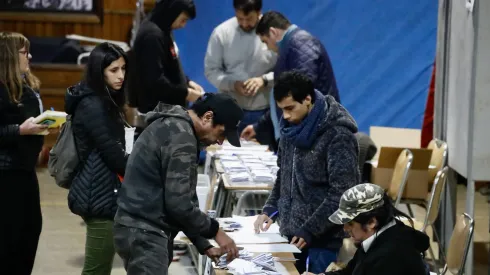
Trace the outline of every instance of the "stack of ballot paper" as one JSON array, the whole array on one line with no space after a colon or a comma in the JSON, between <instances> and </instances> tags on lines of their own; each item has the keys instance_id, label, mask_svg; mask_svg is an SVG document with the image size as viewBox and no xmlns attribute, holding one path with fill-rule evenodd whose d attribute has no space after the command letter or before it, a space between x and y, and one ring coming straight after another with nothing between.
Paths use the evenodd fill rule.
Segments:
<instances>
[{"instance_id":1,"label":"stack of ballot paper","mask_svg":"<svg viewBox=\"0 0 490 275\"><path fill-rule=\"evenodd\" d=\"M274 260L272 254L268 253L263 253L251 259L251 261L262 268L262 269L270 271L276 271L275 266Z\"/></svg>"},{"instance_id":2,"label":"stack of ballot paper","mask_svg":"<svg viewBox=\"0 0 490 275\"><path fill-rule=\"evenodd\" d=\"M251 181L250 174L246 171L244 172L236 172L228 174L228 176L230 181L235 183L238 182L249 182Z\"/></svg>"},{"instance_id":3,"label":"stack of ballot paper","mask_svg":"<svg viewBox=\"0 0 490 275\"><path fill-rule=\"evenodd\" d=\"M266 161L262 160L262 163L265 165L269 167L276 167L277 165L277 161Z\"/></svg>"},{"instance_id":4,"label":"stack of ballot paper","mask_svg":"<svg viewBox=\"0 0 490 275\"><path fill-rule=\"evenodd\" d=\"M224 169L227 173L242 172L248 171L247 170L247 169L243 164L241 161L221 161L221 163Z\"/></svg>"},{"instance_id":5,"label":"stack of ballot paper","mask_svg":"<svg viewBox=\"0 0 490 275\"><path fill-rule=\"evenodd\" d=\"M275 155L261 155L259 158L264 161L277 161L277 156Z\"/></svg>"},{"instance_id":6,"label":"stack of ballot paper","mask_svg":"<svg viewBox=\"0 0 490 275\"><path fill-rule=\"evenodd\" d=\"M262 182L266 183L268 182L272 182L276 179L275 178L271 172L270 170L265 170L255 169L251 171L251 175L254 182Z\"/></svg>"},{"instance_id":7,"label":"stack of ballot paper","mask_svg":"<svg viewBox=\"0 0 490 275\"><path fill-rule=\"evenodd\" d=\"M244 153L239 155L240 159L245 160L260 160L260 157L255 154L249 153Z\"/></svg>"},{"instance_id":8,"label":"stack of ballot paper","mask_svg":"<svg viewBox=\"0 0 490 275\"><path fill-rule=\"evenodd\" d=\"M250 163L246 162L248 163L244 163L244 167L245 165L249 170L256 169L269 170L269 168L262 163L261 162L259 163Z\"/></svg>"},{"instance_id":9,"label":"stack of ballot paper","mask_svg":"<svg viewBox=\"0 0 490 275\"><path fill-rule=\"evenodd\" d=\"M278 170L279 172L279 167L275 166L274 167L270 167L270 170L273 175L277 175Z\"/></svg>"},{"instance_id":10,"label":"stack of ballot paper","mask_svg":"<svg viewBox=\"0 0 490 275\"><path fill-rule=\"evenodd\" d=\"M249 274L260 274L269 275L282 274L277 271L275 264L274 259L271 254L267 253L265 254L261 254L249 260L244 259L240 258L234 260L226 266L232 274L238 274L242 275Z\"/></svg>"},{"instance_id":11,"label":"stack of ballot paper","mask_svg":"<svg viewBox=\"0 0 490 275\"><path fill-rule=\"evenodd\" d=\"M240 250L238 259L240 259L246 261L251 261L253 257L253 254L245 250ZM226 253L220 257L218 263L217 262L218 267L223 268L224 268L229 264L227 261L227 255Z\"/></svg>"},{"instance_id":12,"label":"stack of ballot paper","mask_svg":"<svg viewBox=\"0 0 490 275\"><path fill-rule=\"evenodd\" d=\"M221 155L220 158L221 161L239 161L239 158L235 155Z\"/></svg>"},{"instance_id":13,"label":"stack of ballot paper","mask_svg":"<svg viewBox=\"0 0 490 275\"><path fill-rule=\"evenodd\" d=\"M263 161L258 158L251 158L247 159L242 159L242 161L245 165L250 164L263 164Z\"/></svg>"},{"instance_id":14,"label":"stack of ballot paper","mask_svg":"<svg viewBox=\"0 0 490 275\"><path fill-rule=\"evenodd\" d=\"M231 263L227 265L227 269L228 268L230 273L237 275L254 274L266 274L261 272L262 268L253 263L252 262L241 259L236 259L231 262Z\"/></svg>"}]
</instances>

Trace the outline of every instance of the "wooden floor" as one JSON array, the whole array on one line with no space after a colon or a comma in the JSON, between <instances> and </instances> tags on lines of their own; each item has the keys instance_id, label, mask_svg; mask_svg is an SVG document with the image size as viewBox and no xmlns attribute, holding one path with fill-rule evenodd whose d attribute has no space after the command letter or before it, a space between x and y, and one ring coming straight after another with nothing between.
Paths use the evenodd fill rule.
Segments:
<instances>
[{"instance_id":1,"label":"wooden floor","mask_svg":"<svg viewBox=\"0 0 490 275\"><path fill-rule=\"evenodd\" d=\"M80 274L83 264L85 233L85 228L80 217L72 214L67 207L67 191L56 186L54 182L45 169L39 169L38 174L40 182L41 202L43 214L43 229L40 241L33 275L73 275ZM489 232L489 206L485 197L477 193L475 200L475 221L476 225L475 234L475 275L489 275L488 266L490 237ZM181 261L172 263L169 274L185 275L195 273L188 258L184 257ZM464 205L466 190L464 186L458 185L458 213L464 212ZM112 275L120 275L125 274L121 261L116 255ZM414 209L416 218L422 218L425 212L419 208Z\"/></svg>"}]
</instances>

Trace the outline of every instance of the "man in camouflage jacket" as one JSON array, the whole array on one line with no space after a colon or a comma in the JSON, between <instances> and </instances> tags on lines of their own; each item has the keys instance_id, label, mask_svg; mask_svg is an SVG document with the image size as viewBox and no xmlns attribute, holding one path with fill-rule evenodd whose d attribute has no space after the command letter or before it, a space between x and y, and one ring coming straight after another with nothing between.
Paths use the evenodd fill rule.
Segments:
<instances>
[{"instance_id":1,"label":"man in camouflage jacket","mask_svg":"<svg viewBox=\"0 0 490 275\"><path fill-rule=\"evenodd\" d=\"M200 211L196 194L198 157L201 145L209 145L223 142L225 136L232 145L240 146L237 126L244 114L234 99L225 94L206 94L203 98L194 103L190 110L177 106L160 103L153 112L146 114L148 126L134 144L133 152L129 158L124 181L118 195L118 210L115 217L114 237L116 251L122 257L128 274L154 274L163 275L168 273L168 267L173 256L172 249L173 239L179 231L183 231L190 239L201 253L214 258L226 252L231 257L238 255L236 244L219 228L218 222ZM208 242L213 237L222 249L215 248Z\"/></svg>"}]
</instances>

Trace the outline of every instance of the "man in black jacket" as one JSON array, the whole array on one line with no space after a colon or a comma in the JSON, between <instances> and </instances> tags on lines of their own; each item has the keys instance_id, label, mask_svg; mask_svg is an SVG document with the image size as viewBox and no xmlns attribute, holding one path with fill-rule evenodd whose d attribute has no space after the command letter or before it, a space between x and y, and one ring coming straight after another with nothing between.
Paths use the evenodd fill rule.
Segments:
<instances>
[{"instance_id":1,"label":"man in black jacket","mask_svg":"<svg viewBox=\"0 0 490 275\"><path fill-rule=\"evenodd\" d=\"M422 254L429 248L429 236L406 225L397 218L404 217L413 225L412 220L394 207L382 188L373 184L366 183L352 187L343 194L337 211L329 217L331 222L344 226L344 230L349 233L358 249L346 268L339 271L323 273L323 275L390 275L394 274L405 275L424 275L429 273Z\"/></svg>"},{"instance_id":2,"label":"man in black jacket","mask_svg":"<svg viewBox=\"0 0 490 275\"><path fill-rule=\"evenodd\" d=\"M235 244L219 227L218 222L200 211L196 193L197 177L197 164L200 144L209 145L222 142L225 136L232 145L240 146L237 128L238 123L243 118L243 113L236 101L226 94L206 94L192 105L191 110L187 111L180 106L160 103L154 111L147 114L148 125L134 145L134 149L129 159L123 184L118 195L118 210L115 217L114 235L116 251L122 257L128 274L166 275L172 258L172 247L173 239L179 231L183 231L194 244L200 253L214 258L226 252L232 258L239 254ZM213 237L221 249L215 248L208 242Z\"/></svg>"},{"instance_id":3,"label":"man in black jacket","mask_svg":"<svg viewBox=\"0 0 490 275\"><path fill-rule=\"evenodd\" d=\"M140 113L146 113L153 110L160 101L167 104L185 106L187 102L193 102L201 96L203 91L202 87L187 78L184 73L179 59L177 47L174 41L172 31L184 27L189 19L194 19L197 14L193 0L161 0L156 3L155 7L145 20L141 23L130 54L131 64L129 68L129 107L136 107Z\"/></svg>"}]
</instances>

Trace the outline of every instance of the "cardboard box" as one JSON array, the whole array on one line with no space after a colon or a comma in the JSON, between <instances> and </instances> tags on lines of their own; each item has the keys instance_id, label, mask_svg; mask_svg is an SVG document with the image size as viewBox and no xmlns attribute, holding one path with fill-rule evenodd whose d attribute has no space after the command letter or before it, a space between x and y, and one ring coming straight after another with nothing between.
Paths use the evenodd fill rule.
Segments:
<instances>
[{"instance_id":1,"label":"cardboard box","mask_svg":"<svg viewBox=\"0 0 490 275\"><path fill-rule=\"evenodd\" d=\"M429 173L428 172L432 150L416 148L408 148L414 156L411 168L408 175L408 179L405 187L405 191L402 198L413 199L426 199L429 191L428 182ZM377 161L371 161L372 166L371 177L371 182L380 186L387 190L391 182L394 167L399 155L405 148L399 147L381 147L379 151L379 157Z\"/></svg>"},{"instance_id":2,"label":"cardboard box","mask_svg":"<svg viewBox=\"0 0 490 275\"><path fill-rule=\"evenodd\" d=\"M377 153L374 159L378 159L381 147L388 147L411 148L420 148L421 133L421 129L415 129L399 128L389 127L371 126L369 135L370 137L376 145L378 149Z\"/></svg>"}]
</instances>

